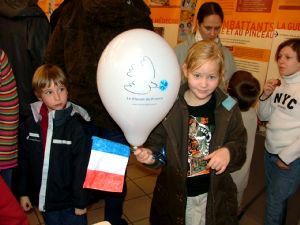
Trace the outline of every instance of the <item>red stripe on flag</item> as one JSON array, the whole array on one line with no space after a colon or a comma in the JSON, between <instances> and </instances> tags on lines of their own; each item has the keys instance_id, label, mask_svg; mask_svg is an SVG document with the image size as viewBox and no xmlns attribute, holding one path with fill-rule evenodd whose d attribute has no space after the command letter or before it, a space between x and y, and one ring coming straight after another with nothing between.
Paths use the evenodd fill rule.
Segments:
<instances>
[{"instance_id":1,"label":"red stripe on flag","mask_svg":"<svg viewBox=\"0 0 300 225\"><path fill-rule=\"evenodd\" d=\"M121 175L104 172L103 171L87 170L87 172L83 187L88 188L100 190L112 192L122 192L124 180L124 175Z\"/></svg>"}]
</instances>

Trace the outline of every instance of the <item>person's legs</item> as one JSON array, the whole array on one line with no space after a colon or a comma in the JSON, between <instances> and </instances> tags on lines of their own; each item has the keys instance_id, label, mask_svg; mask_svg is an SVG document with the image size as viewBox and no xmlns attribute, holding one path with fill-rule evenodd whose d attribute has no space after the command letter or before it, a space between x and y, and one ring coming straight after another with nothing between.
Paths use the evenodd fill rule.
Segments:
<instances>
[{"instance_id":1,"label":"person's legs","mask_svg":"<svg viewBox=\"0 0 300 225\"><path fill-rule=\"evenodd\" d=\"M109 222L113 225L125 225L129 224L125 221L127 220L122 219L123 211L123 205L126 195L127 192L126 179L124 179L124 183L122 192L120 193L105 192L104 195L105 201L105 205L104 220L105 220ZM124 136L121 130L115 130L111 129L101 128L94 126L92 130L92 134L99 137L119 143L126 145L129 145Z\"/></svg>"},{"instance_id":2,"label":"person's legs","mask_svg":"<svg viewBox=\"0 0 300 225\"><path fill-rule=\"evenodd\" d=\"M206 210L207 200L207 193L206 193L193 197L189 197L187 198L186 213L185 215L186 225L205 225Z\"/></svg>"},{"instance_id":3,"label":"person's legs","mask_svg":"<svg viewBox=\"0 0 300 225\"><path fill-rule=\"evenodd\" d=\"M124 183L122 192L120 193L107 193L106 197L105 198L105 220L109 221L112 225L125 225L128 223L123 219L121 218L123 213L123 205L127 192L126 179L124 179ZM121 131L117 130L105 129L100 130L102 131L101 137L112 141L126 145L129 145L125 138L125 137Z\"/></svg>"},{"instance_id":4,"label":"person's legs","mask_svg":"<svg viewBox=\"0 0 300 225\"><path fill-rule=\"evenodd\" d=\"M79 216L75 215L74 210L76 210L72 208L72 209L61 210L57 211L46 212L42 212L42 215L44 219L46 225L87 225L87 214Z\"/></svg>"},{"instance_id":5,"label":"person's legs","mask_svg":"<svg viewBox=\"0 0 300 225\"><path fill-rule=\"evenodd\" d=\"M46 225L60 225L62 224L60 212L61 213L60 211L54 211L52 212L42 212L42 214L44 221Z\"/></svg>"},{"instance_id":6,"label":"person's legs","mask_svg":"<svg viewBox=\"0 0 300 225\"><path fill-rule=\"evenodd\" d=\"M123 205L124 201L127 191L126 182L124 182L123 191L120 193L107 192L106 196L105 197L105 217L104 219L105 221L109 221L112 225L123 225L127 224L126 221L121 218L123 214Z\"/></svg>"},{"instance_id":7,"label":"person's legs","mask_svg":"<svg viewBox=\"0 0 300 225\"><path fill-rule=\"evenodd\" d=\"M298 187L300 183L300 176L299 178L300 170L300 158L291 163L288 170L279 169L276 164L278 157L277 155L273 155L266 152L265 155L265 167L267 199L265 217L265 225L280 225L284 224L285 213L286 213L288 199L294 194Z\"/></svg>"}]
</instances>

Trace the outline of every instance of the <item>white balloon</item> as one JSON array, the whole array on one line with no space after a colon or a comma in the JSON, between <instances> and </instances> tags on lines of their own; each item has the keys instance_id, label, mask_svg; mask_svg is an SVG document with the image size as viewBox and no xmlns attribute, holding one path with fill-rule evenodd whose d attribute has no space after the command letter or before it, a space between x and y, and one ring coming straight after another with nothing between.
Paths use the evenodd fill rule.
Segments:
<instances>
[{"instance_id":1,"label":"white balloon","mask_svg":"<svg viewBox=\"0 0 300 225\"><path fill-rule=\"evenodd\" d=\"M122 33L115 37L107 46L103 52L99 61L97 71L97 84L100 97L105 107L111 116L123 131L128 142L133 146L141 146L146 140L152 130L166 115L176 100L180 84L180 68L175 54L173 50L163 38L154 32L143 29L133 29Z\"/></svg>"}]
</instances>

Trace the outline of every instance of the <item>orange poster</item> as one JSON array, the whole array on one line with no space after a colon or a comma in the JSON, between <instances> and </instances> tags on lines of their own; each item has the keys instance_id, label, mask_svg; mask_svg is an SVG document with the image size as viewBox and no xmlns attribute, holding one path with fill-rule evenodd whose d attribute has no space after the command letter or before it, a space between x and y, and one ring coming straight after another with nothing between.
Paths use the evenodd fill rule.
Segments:
<instances>
[{"instance_id":1,"label":"orange poster","mask_svg":"<svg viewBox=\"0 0 300 225\"><path fill-rule=\"evenodd\" d=\"M273 38L274 38L274 29L300 30L300 0L214 0L219 3L223 9L225 17L220 36L223 45L228 46L235 58L237 69L247 70L259 79L260 83L263 84L267 74L270 58ZM209 1L207 0L199 0L197 6L197 10L202 3Z\"/></svg>"},{"instance_id":2,"label":"orange poster","mask_svg":"<svg viewBox=\"0 0 300 225\"><path fill-rule=\"evenodd\" d=\"M270 61L268 67L266 79L277 78L279 75L276 63L274 59L275 55L278 45L287 39L292 38L300 38L300 0L278 0L278 9L276 14L275 23L276 30L275 30L273 39L272 43Z\"/></svg>"},{"instance_id":3,"label":"orange poster","mask_svg":"<svg viewBox=\"0 0 300 225\"><path fill-rule=\"evenodd\" d=\"M264 82L266 75L273 35L274 25L277 3L278 0L216 0L221 6L224 12L224 20L220 36L222 43L229 48L234 56L236 64L238 70L246 70L252 73L256 77L257 77L261 84ZM198 9L202 3L207 1L199 0Z\"/></svg>"},{"instance_id":4,"label":"orange poster","mask_svg":"<svg viewBox=\"0 0 300 225\"><path fill-rule=\"evenodd\" d=\"M45 13L49 20L51 13L52 15L52 12L64 1L62 0L38 0L38 4Z\"/></svg>"},{"instance_id":5,"label":"orange poster","mask_svg":"<svg viewBox=\"0 0 300 225\"><path fill-rule=\"evenodd\" d=\"M151 11L151 17L153 21L155 29L155 31L164 37L170 45L171 47L175 47L177 43L177 38L178 28L180 20L181 2L181 0L145 0L145 3L150 7Z\"/></svg>"}]
</instances>

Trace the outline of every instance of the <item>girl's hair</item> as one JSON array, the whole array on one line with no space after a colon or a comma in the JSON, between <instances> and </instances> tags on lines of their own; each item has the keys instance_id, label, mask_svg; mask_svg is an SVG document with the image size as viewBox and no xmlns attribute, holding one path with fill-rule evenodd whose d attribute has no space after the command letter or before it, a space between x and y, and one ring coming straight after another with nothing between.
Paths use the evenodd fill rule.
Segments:
<instances>
[{"instance_id":1,"label":"girl's hair","mask_svg":"<svg viewBox=\"0 0 300 225\"><path fill-rule=\"evenodd\" d=\"M62 69L55 65L51 64L44 64L37 68L34 74L32 81L32 87L34 92L37 97L40 97L41 92L43 88L48 87L50 86L52 82L56 85L63 85L67 88L67 82L66 77Z\"/></svg>"},{"instance_id":2,"label":"girl's hair","mask_svg":"<svg viewBox=\"0 0 300 225\"><path fill-rule=\"evenodd\" d=\"M222 23L224 19L224 14L222 9L220 5L218 3L214 2L207 2L203 4L202 4L197 14L197 19L199 24L201 24L203 21L205 17L212 15L216 15L220 16Z\"/></svg>"},{"instance_id":3,"label":"girl's hair","mask_svg":"<svg viewBox=\"0 0 300 225\"><path fill-rule=\"evenodd\" d=\"M258 80L250 73L249 72L240 70L234 73L229 81L228 88L227 90L229 95L237 99L239 107L241 111L248 111L249 109L256 101L260 92L260 85Z\"/></svg>"},{"instance_id":4,"label":"girl's hair","mask_svg":"<svg viewBox=\"0 0 300 225\"><path fill-rule=\"evenodd\" d=\"M215 61L218 67L218 72L220 77L220 81L222 80L224 72L224 60L222 51L219 47L214 41L210 40L203 40L193 44L191 48L189 49L188 54L185 61L187 72L192 71L200 67L204 64L209 61Z\"/></svg>"},{"instance_id":5,"label":"girl's hair","mask_svg":"<svg viewBox=\"0 0 300 225\"><path fill-rule=\"evenodd\" d=\"M285 47L289 46L290 47L296 52L297 56L297 59L299 63L300 61L300 38L291 38L293 39L289 39L283 42L278 46L275 56L275 60L278 61L279 57L279 54L281 50Z\"/></svg>"}]
</instances>

